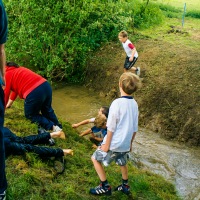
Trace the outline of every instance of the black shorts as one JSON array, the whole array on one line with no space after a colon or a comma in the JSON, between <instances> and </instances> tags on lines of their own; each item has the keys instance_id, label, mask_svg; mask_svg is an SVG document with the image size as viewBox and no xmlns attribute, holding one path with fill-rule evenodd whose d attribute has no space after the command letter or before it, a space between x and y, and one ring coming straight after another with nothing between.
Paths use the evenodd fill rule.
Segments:
<instances>
[{"instance_id":1,"label":"black shorts","mask_svg":"<svg viewBox=\"0 0 200 200\"><path fill-rule=\"evenodd\" d=\"M138 58L139 57L135 57L134 56L133 61L130 62L129 59L128 55L125 60L124 67L127 71L128 70L132 67L133 67L133 66L136 62Z\"/></svg>"}]
</instances>

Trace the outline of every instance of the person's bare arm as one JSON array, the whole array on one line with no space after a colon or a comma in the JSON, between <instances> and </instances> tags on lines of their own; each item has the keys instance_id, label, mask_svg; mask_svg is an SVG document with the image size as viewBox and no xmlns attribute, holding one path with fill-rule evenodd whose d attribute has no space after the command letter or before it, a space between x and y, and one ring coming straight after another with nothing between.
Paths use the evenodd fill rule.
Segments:
<instances>
[{"instance_id":1,"label":"person's bare arm","mask_svg":"<svg viewBox=\"0 0 200 200\"><path fill-rule=\"evenodd\" d=\"M135 138L136 134L136 132L134 132L132 137L130 149L130 153L132 150L132 144Z\"/></svg>"},{"instance_id":2,"label":"person's bare arm","mask_svg":"<svg viewBox=\"0 0 200 200\"><path fill-rule=\"evenodd\" d=\"M84 131L80 134L80 136L84 136L89 134L92 133L91 127L90 129L88 129Z\"/></svg>"},{"instance_id":3,"label":"person's bare arm","mask_svg":"<svg viewBox=\"0 0 200 200\"><path fill-rule=\"evenodd\" d=\"M5 82L4 78L5 72L5 68L6 56L4 46L4 44L0 44L0 77L2 81L1 85L2 84L6 83Z\"/></svg>"},{"instance_id":4,"label":"person's bare arm","mask_svg":"<svg viewBox=\"0 0 200 200\"><path fill-rule=\"evenodd\" d=\"M85 119L87 120L84 120L78 123L74 124L72 124L72 127L75 128L79 127L80 125L84 125L90 123L90 119Z\"/></svg>"},{"instance_id":5,"label":"person's bare arm","mask_svg":"<svg viewBox=\"0 0 200 200\"><path fill-rule=\"evenodd\" d=\"M9 99L7 104L6 107L6 108L10 108L12 105L14 101L10 99Z\"/></svg>"},{"instance_id":6,"label":"person's bare arm","mask_svg":"<svg viewBox=\"0 0 200 200\"><path fill-rule=\"evenodd\" d=\"M133 61L133 60L136 50L135 46L134 49L132 51L131 57L129 59L130 62Z\"/></svg>"}]
</instances>

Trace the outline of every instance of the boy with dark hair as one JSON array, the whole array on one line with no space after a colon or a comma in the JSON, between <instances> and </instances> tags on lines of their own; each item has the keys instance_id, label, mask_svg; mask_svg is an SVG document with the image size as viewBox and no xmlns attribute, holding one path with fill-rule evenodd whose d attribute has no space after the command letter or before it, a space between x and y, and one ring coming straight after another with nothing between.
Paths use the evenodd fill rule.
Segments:
<instances>
[{"instance_id":1,"label":"boy with dark hair","mask_svg":"<svg viewBox=\"0 0 200 200\"><path fill-rule=\"evenodd\" d=\"M118 35L119 40L122 44L127 56L126 57L124 65L124 72L129 71L127 70L133 69L138 76L140 75L140 67L133 67L136 62L138 58L138 53L135 47L132 43L128 38L128 34L125 30L121 31Z\"/></svg>"},{"instance_id":2,"label":"boy with dark hair","mask_svg":"<svg viewBox=\"0 0 200 200\"><path fill-rule=\"evenodd\" d=\"M111 195L111 187L106 178L106 175L102 163L107 166L113 161L120 166L122 175L122 184L118 186L115 190L119 190L126 194L130 194L130 188L128 184L128 171L126 163L127 163L127 153L131 151L132 147L132 143L138 130L138 106L136 102L131 95L133 93L137 90L140 85L140 80L138 76L130 72L127 72L122 74L119 80L119 86L121 97L113 101L110 107L109 112L107 123L107 135L105 136L101 146L95 151L91 158L95 169L99 177L101 182L99 186L90 189L90 193L94 195Z\"/></svg>"}]
</instances>

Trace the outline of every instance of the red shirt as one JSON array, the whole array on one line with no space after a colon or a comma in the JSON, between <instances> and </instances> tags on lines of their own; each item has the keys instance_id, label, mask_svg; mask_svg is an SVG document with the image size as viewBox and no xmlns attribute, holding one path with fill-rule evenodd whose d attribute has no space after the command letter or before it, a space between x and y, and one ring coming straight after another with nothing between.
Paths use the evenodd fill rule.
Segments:
<instances>
[{"instance_id":1,"label":"red shirt","mask_svg":"<svg viewBox=\"0 0 200 200\"><path fill-rule=\"evenodd\" d=\"M5 80L5 86L4 90L5 98L5 105L6 105L10 96L10 99L14 101L19 94L20 99L25 99L30 92L31 92L37 87L46 81L43 77L24 67L17 67L19 68L13 67L7 67L6 65Z\"/></svg>"}]
</instances>

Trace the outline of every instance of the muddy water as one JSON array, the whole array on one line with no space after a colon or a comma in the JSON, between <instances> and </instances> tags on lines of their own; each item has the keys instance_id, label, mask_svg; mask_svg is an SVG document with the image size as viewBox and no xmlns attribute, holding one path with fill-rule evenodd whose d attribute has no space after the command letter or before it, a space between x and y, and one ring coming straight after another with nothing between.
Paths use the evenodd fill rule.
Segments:
<instances>
[{"instance_id":1,"label":"muddy water","mask_svg":"<svg viewBox=\"0 0 200 200\"><path fill-rule=\"evenodd\" d=\"M91 118L96 116L98 112L98 109L102 106L107 106L106 102L104 102L104 99L99 97L99 96L92 91L90 91L87 89L81 86L69 86L59 89L53 90L53 100L52 104L55 111L58 117L73 124L73 123L77 123L83 120ZM85 130L88 127L90 127L90 125L79 126L78 130L81 131Z\"/></svg>"},{"instance_id":2,"label":"muddy water","mask_svg":"<svg viewBox=\"0 0 200 200\"><path fill-rule=\"evenodd\" d=\"M137 166L141 168L147 169L166 178L168 180L174 183L178 192L183 198L185 200L200 200L200 148L189 148L183 145L178 144L174 142L167 141L162 138L158 135L145 129L140 128L134 142L133 152L131 154L132 159L135 161ZM106 102L96 94L90 91L83 87L73 86L75 87L67 86L66 88L58 89L53 91L53 106L56 113L59 117L71 123L75 123L95 116L98 110L102 105L106 105ZM83 126L78 128L79 131L82 131L89 127L90 126Z\"/></svg>"}]
</instances>

